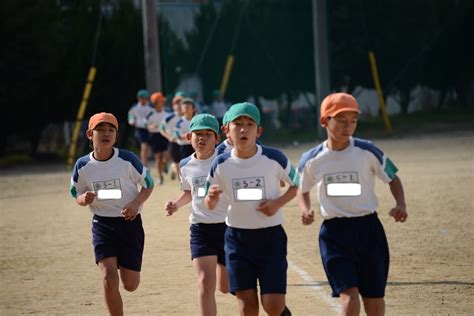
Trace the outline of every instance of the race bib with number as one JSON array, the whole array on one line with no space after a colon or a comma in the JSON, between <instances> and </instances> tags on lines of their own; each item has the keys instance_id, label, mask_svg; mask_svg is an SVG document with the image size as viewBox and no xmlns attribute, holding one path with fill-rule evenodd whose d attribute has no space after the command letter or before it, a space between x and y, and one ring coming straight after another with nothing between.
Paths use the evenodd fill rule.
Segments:
<instances>
[{"instance_id":1,"label":"race bib with number","mask_svg":"<svg viewBox=\"0 0 474 316\"><path fill-rule=\"evenodd\" d=\"M237 201L257 201L265 199L265 183L263 177L255 177L253 178L248 178L232 179L232 187L234 195L234 199Z\"/></svg>"},{"instance_id":2,"label":"race bib with number","mask_svg":"<svg viewBox=\"0 0 474 316\"><path fill-rule=\"evenodd\" d=\"M99 181L93 182L93 187L95 192L97 192L97 199L100 200L121 199L122 197L122 192L120 183L120 179L112 179L114 180Z\"/></svg>"},{"instance_id":3,"label":"race bib with number","mask_svg":"<svg viewBox=\"0 0 474 316\"><path fill-rule=\"evenodd\" d=\"M324 182L326 187L326 191L328 196L357 196L361 195L361 186L359 182L357 172L339 172L341 173L336 173L324 175Z\"/></svg>"}]
</instances>

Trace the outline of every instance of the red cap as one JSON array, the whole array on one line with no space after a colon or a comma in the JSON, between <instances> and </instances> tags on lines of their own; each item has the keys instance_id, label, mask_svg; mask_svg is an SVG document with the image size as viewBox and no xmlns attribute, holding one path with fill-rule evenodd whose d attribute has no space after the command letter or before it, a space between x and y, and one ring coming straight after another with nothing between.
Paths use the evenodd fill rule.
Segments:
<instances>
[{"instance_id":1,"label":"red cap","mask_svg":"<svg viewBox=\"0 0 474 316\"><path fill-rule=\"evenodd\" d=\"M116 118L113 114L104 112L99 113L95 114L89 119L88 130L93 130L98 124L106 122L112 124L118 131L118 122Z\"/></svg>"},{"instance_id":2,"label":"red cap","mask_svg":"<svg viewBox=\"0 0 474 316\"><path fill-rule=\"evenodd\" d=\"M329 95L322 101L320 109L320 117L334 117L339 113L345 111L357 112L359 113L361 112L357 101L352 95L345 93L334 93Z\"/></svg>"},{"instance_id":3,"label":"red cap","mask_svg":"<svg viewBox=\"0 0 474 316\"><path fill-rule=\"evenodd\" d=\"M153 104L154 103L158 101L158 100L162 101L166 101L166 97L160 92L156 92L152 94L150 98Z\"/></svg>"}]
</instances>

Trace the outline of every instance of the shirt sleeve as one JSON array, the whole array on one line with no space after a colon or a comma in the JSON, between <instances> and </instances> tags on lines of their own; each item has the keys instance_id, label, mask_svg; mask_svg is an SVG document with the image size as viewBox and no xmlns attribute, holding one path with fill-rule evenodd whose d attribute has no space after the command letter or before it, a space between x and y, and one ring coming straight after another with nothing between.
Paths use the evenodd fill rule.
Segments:
<instances>
[{"instance_id":1,"label":"shirt sleeve","mask_svg":"<svg viewBox=\"0 0 474 316\"><path fill-rule=\"evenodd\" d=\"M300 185L299 186L302 193L305 193L310 191L312 187L316 184L316 180L312 172L312 166L311 161L306 160L305 162L300 161L299 172L300 181Z\"/></svg>"},{"instance_id":2,"label":"shirt sleeve","mask_svg":"<svg viewBox=\"0 0 474 316\"><path fill-rule=\"evenodd\" d=\"M371 144L375 150L368 152L371 164L371 168L375 175L385 183L388 183L392 181L398 171L398 169L393 163L383 152L383 151L376 147L375 145Z\"/></svg>"}]
</instances>

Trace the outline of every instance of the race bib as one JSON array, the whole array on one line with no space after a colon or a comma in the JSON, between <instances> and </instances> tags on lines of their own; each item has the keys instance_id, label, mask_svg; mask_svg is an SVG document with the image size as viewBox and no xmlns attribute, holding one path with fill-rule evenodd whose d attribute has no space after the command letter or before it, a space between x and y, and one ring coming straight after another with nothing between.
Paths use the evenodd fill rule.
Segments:
<instances>
[{"instance_id":1,"label":"race bib","mask_svg":"<svg viewBox=\"0 0 474 316\"><path fill-rule=\"evenodd\" d=\"M326 192L328 196L361 196L361 186L359 182L357 172L342 172L340 173L336 173L324 175L324 181L326 188Z\"/></svg>"},{"instance_id":2,"label":"race bib","mask_svg":"<svg viewBox=\"0 0 474 316\"><path fill-rule=\"evenodd\" d=\"M232 185L235 201L257 201L265 199L265 183L263 177L256 177L252 178L248 178L232 179Z\"/></svg>"},{"instance_id":3,"label":"race bib","mask_svg":"<svg viewBox=\"0 0 474 316\"><path fill-rule=\"evenodd\" d=\"M196 177L192 178L192 184L193 196L199 198L204 198L205 196L205 185L207 177L205 176L201 177Z\"/></svg>"},{"instance_id":4,"label":"race bib","mask_svg":"<svg viewBox=\"0 0 474 316\"><path fill-rule=\"evenodd\" d=\"M120 199L122 198L122 192L120 183L120 179L112 179L114 180L99 181L93 182L93 186L94 190L97 194L97 200L101 200Z\"/></svg>"}]
</instances>

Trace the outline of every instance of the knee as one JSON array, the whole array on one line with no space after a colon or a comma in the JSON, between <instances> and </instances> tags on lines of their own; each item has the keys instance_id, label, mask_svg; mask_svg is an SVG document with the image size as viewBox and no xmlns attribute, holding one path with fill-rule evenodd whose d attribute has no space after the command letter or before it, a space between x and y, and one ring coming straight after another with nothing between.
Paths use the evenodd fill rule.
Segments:
<instances>
[{"instance_id":1,"label":"knee","mask_svg":"<svg viewBox=\"0 0 474 316\"><path fill-rule=\"evenodd\" d=\"M204 277L202 277L198 279L198 289L201 295L212 294L214 294L215 290L215 285L206 278Z\"/></svg>"},{"instance_id":2,"label":"knee","mask_svg":"<svg viewBox=\"0 0 474 316\"><path fill-rule=\"evenodd\" d=\"M342 304L345 309L349 308L353 308L359 306L360 304L359 298L359 294L357 290L349 290L342 293L341 294L341 300Z\"/></svg>"},{"instance_id":3,"label":"knee","mask_svg":"<svg viewBox=\"0 0 474 316\"><path fill-rule=\"evenodd\" d=\"M107 290L111 290L118 289L119 283L119 278L118 274L114 271L107 269L103 275L103 284L105 289Z\"/></svg>"},{"instance_id":4,"label":"knee","mask_svg":"<svg viewBox=\"0 0 474 316\"><path fill-rule=\"evenodd\" d=\"M134 280L130 281L131 280L124 282L123 281L123 286L126 291L131 292L135 291L138 287L139 285L139 281Z\"/></svg>"},{"instance_id":5,"label":"knee","mask_svg":"<svg viewBox=\"0 0 474 316\"><path fill-rule=\"evenodd\" d=\"M284 310L285 306L284 304L282 305L278 304L273 304L269 306L263 306L263 308L268 315L281 315L281 314Z\"/></svg>"}]
</instances>

